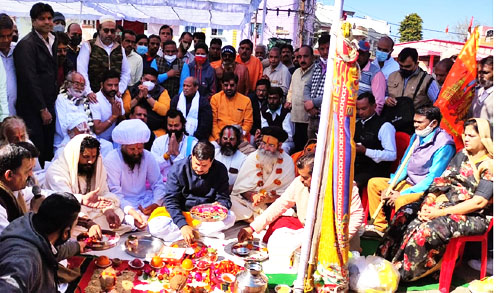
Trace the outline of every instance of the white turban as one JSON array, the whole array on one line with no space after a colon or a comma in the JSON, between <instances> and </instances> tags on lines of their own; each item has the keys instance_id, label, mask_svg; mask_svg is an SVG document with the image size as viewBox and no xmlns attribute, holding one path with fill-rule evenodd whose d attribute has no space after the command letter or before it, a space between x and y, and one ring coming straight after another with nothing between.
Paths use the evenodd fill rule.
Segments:
<instances>
[{"instance_id":1,"label":"white turban","mask_svg":"<svg viewBox=\"0 0 500 293\"><path fill-rule=\"evenodd\" d=\"M116 23L115 18L112 16L108 15L104 15L100 17L99 22L101 24L105 22L111 22Z\"/></svg>"},{"instance_id":2,"label":"white turban","mask_svg":"<svg viewBox=\"0 0 500 293\"><path fill-rule=\"evenodd\" d=\"M112 138L113 142L123 145L128 145L140 143L145 143L149 141L151 132L147 125L139 119L129 119L121 122L113 129L112 134Z\"/></svg>"}]
</instances>

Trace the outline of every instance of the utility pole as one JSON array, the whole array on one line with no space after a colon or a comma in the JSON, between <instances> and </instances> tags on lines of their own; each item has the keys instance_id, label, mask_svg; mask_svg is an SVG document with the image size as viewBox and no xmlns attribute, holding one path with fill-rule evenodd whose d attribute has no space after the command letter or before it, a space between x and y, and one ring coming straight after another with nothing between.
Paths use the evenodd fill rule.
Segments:
<instances>
[{"instance_id":1,"label":"utility pole","mask_svg":"<svg viewBox=\"0 0 500 293\"><path fill-rule=\"evenodd\" d=\"M264 35L266 22L267 6L267 0L264 0L263 3L263 13L261 27L261 34L259 44L262 45L264 41ZM257 8L257 14L259 10Z\"/></svg>"},{"instance_id":2,"label":"utility pole","mask_svg":"<svg viewBox=\"0 0 500 293\"><path fill-rule=\"evenodd\" d=\"M299 46L302 46L303 42L304 34L305 13L305 0L298 0L300 1L299 14Z\"/></svg>"}]
</instances>

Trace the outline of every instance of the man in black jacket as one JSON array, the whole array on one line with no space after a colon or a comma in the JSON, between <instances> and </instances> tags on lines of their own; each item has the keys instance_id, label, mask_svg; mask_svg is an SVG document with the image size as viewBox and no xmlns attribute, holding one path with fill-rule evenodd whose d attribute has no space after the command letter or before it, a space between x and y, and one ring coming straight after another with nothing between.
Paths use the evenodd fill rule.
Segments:
<instances>
[{"instance_id":1,"label":"man in black jacket","mask_svg":"<svg viewBox=\"0 0 500 293\"><path fill-rule=\"evenodd\" d=\"M17 77L18 93L16 106L17 114L25 120L31 140L40 151L40 162L43 168L45 161L50 161L53 156L53 144L55 129L55 111L54 107L58 92L57 83L57 43L55 35L51 32L53 27L52 19L54 12L50 5L42 3L36 3L31 9L30 13L33 29L17 45L14 51L14 59Z\"/></svg>"},{"instance_id":2,"label":"man in black jacket","mask_svg":"<svg viewBox=\"0 0 500 293\"><path fill-rule=\"evenodd\" d=\"M191 243L194 239L194 228L188 224L185 217L181 212L187 212L193 207L202 204L217 203L223 206L229 210L231 207L231 201L229 195L229 189L227 169L222 163L214 159L215 155L215 148L209 141L201 141L196 144L190 157L174 163L172 170L168 175L166 186L166 193L164 201L164 205L171 216L174 224L179 228L186 242ZM232 212L223 222L224 225L220 225L218 230L229 228L234 224L235 217ZM202 225L211 223L203 223L196 229L203 233ZM213 229L209 229L214 233L218 232Z\"/></svg>"}]
</instances>

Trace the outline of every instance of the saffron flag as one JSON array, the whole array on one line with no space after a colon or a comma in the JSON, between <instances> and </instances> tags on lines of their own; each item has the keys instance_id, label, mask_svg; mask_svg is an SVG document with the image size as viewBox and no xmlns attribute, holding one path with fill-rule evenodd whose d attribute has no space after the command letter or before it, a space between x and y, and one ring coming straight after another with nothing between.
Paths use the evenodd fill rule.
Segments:
<instances>
[{"instance_id":1,"label":"saffron flag","mask_svg":"<svg viewBox=\"0 0 500 293\"><path fill-rule=\"evenodd\" d=\"M328 141L326 147L329 151L326 156L328 165L325 174L326 178L323 182L324 186L324 195L321 226L318 251L318 267L317 272L322 278L325 286L337 286L344 287L348 281L348 273L347 264L349 248L349 213L351 193L353 185L353 179L355 151L354 135L356 118L356 109L355 105L359 84L359 69L356 63L357 55L357 50L347 38L350 34L350 23L344 22L341 26L341 31L337 35L337 48L333 63L333 79L324 84L332 87L331 93L332 105L329 117Z\"/></svg>"},{"instance_id":2,"label":"saffron flag","mask_svg":"<svg viewBox=\"0 0 500 293\"><path fill-rule=\"evenodd\" d=\"M441 123L441 127L453 136L457 150L463 147L462 137L464 120L469 109L475 93L474 88L476 80L477 70L476 54L479 46L479 32L477 26L470 38L465 44L450 71L442 87L439 95L434 105L440 109L443 117Z\"/></svg>"}]
</instances>

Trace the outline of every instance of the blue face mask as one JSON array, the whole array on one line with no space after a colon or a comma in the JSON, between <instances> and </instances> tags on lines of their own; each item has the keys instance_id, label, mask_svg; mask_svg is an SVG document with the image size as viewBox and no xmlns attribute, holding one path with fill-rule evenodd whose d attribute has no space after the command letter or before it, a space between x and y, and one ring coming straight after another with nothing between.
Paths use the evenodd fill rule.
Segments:
<instances>
[{"instance_id":1,"label":"blue face mask","mask_svg":"<svg viewBox=\"0 0 500 293\"><path fill-rule=\"evenodd\" d=\"M382 62L386 61L388 58L389 54L388 52L384 52L379 50L376 50L376 57L377 61Z\"/></svg>"},{"instance_id":2,"label":"blue face mask","mask_svg":"<svg viewBox=\"0 0 500 293\"><path fill-rule=\"evenodd\" d=\"M136 52L140 55L144 55L148 52L148 48L147 46L139 45L138 47L137 45Z\"/></svg>"}]
</instances>

